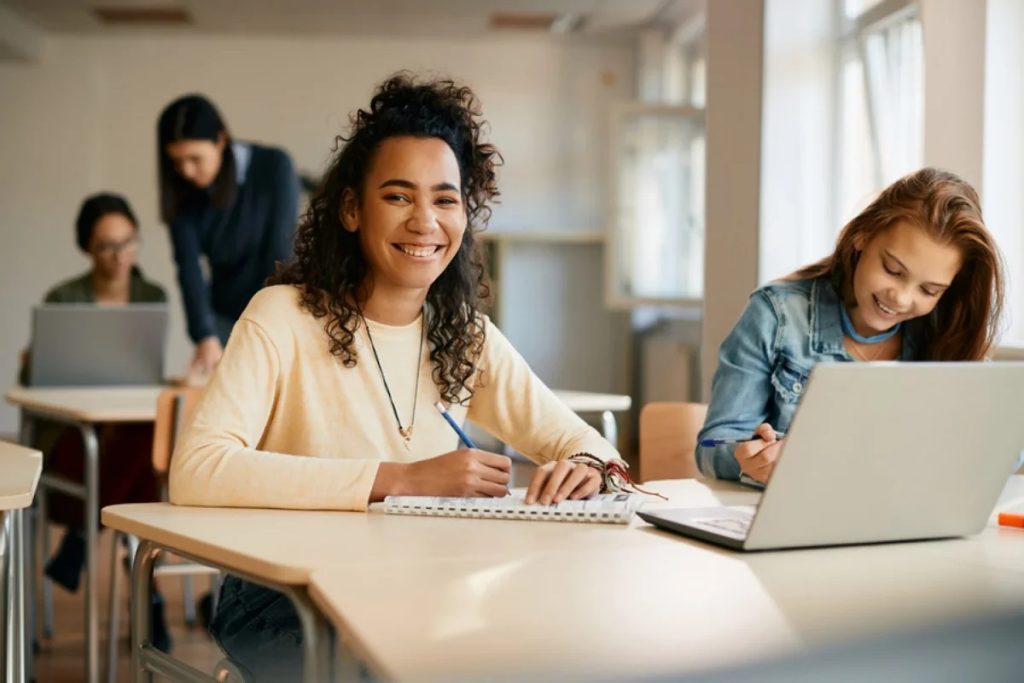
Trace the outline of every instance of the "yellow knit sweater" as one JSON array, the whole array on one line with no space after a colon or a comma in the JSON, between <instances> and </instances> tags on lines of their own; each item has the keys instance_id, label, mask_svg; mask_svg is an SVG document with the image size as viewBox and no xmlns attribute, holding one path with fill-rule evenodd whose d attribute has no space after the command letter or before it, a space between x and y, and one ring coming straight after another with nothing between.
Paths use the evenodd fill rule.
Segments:
<instances>
[{"instance_id":1,"label":"yellow knit sweater","mask_svg":"<svg viewBox=\"0 0 1024 683\"><path fill-rule=\"evenodd\" d=\"M329 353L324 324L300 307L297 288L277 285L257 292L234 329L223 357L176 448L170 472L170 501L186 505L352 510L365 510L379 462L414 462L458 449L458 437L433 406L440 394L432 381L427 344L418 376L416 370L422 320L400 328L367 321L403 426L410 422L416 380L418 384L413 435L408 448L400 434L364 329L358 329L354 343L359 362L351 369ZM474 392L468 407L456 405L448 410L458 422L468 419L539 463L586 451L605 460L619 456L611 444L558 400L490 321L486 319L486 342L471 382Z\"/></svg>"}]
</instances>

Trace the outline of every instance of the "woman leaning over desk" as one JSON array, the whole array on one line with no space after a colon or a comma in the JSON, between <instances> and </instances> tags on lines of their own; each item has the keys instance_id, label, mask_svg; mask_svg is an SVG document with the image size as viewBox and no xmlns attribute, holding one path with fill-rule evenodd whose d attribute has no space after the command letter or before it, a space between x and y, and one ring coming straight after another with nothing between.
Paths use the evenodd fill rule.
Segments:
<instances>
[{"instance_id":1,"label":"woman leaning over desk","mask_svg":"<svg viewBox=\"0 0 1024 683\"><path fill-rule=\"evenodd\" d=\"M199 95L186 95L169 104L160 115L158 126L158 148L161 215L169 228L186 315L189 335L196 346L190 374L197 378L206 377L219 360L232 327L252 297L274 271L275 264L289 257L297 215L298 181L289 155L282 149L232 139L226 125L213 103ZM209 267L209 284L202 271L201 261L205 257Z\"/></svg>"},{"instance_id":2,"label":"woman leaning over desk","mask_svg":"<svg viewBox=\"0 0 1024 683\"><path fill-rule=\"evenodd\" d=\"M473 92L448 81L422 83L399 75L381 85L367 108L354 114L351 133L335 156L297 234L295 259L247 306L173 459L170 477L171 501L178 504L362 511L388 495L504 496L509 482L510 462L506 456L460 446L458 437L433 406L439 399L449 406L455 421L471 420L539 464L525 497L545 503L587 497L602 486L600 463L619 457L613 446L559 401L477 306L486 289L476 237L489 215L489 203L497 193L495 169L500 158L494 147L482 141L480 112ZM237 661L268 680L288 680L299 668L301 628L289 600L269 589L228 577L212 630L220 645Z\"/></svg>"}]
</instances>

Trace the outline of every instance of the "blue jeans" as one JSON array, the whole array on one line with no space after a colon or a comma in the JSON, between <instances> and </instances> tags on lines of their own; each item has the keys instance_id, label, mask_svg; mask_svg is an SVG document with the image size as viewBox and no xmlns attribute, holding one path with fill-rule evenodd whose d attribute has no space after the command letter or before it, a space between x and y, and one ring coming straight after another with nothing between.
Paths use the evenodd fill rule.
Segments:
<instances>
[{"instance_id":1,"label":"blue jeans","mask_svg":"<svg viewBox=\"0 0 1024 683\"><path fill-rule=\"evenodd\" d=\"M302 635L297 613L290 599L280 592L228 575L222 583L218 607L210 626L210 632L223 651L233 660L247 669L256 682L281 682L300 681L302 673Z\"/></svg>"}]
</instances>

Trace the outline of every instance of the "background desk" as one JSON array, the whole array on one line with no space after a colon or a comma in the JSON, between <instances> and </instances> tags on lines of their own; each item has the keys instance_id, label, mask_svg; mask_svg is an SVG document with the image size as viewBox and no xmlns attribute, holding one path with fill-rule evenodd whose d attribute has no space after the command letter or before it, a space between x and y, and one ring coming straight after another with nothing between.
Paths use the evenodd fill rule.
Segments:
<instances>
[{"instance_id":1,"label":"background desk","mask_svg":"<svg viewBox=\"0 0 1024 683\"><path fill-rule=\"evenodd\" d=\"M628 395L606 394L587 392L555 390L555 395L573 411L579 413L598 413L601 417L602 433L614 446L618 448L618 432L616 419L614 413L628 411L631 406L631 399Z\"/></svg>"},{"instance_id":2,"label":"background desk","mask_svg":"<svg viewBox=\"0 0 1024 683\"><path fill-rule=\"evenodd\" d=\"M988 526L980 535L967 539L747 554L730 552L654 529L637 520L627 534L595 532L585 543L576 528L567 529L564 540L547 536L549 529L580 526L487 521L477 523L495 539L514 538L536 526L546 527L533 545L508 554L463 553L446 560L426 557L412 549L402 562L382 562L370 572L352 563L314 572L310 594L358 656L382 677L398 680L473 680L485 675L507 675L513 680L541 675L547 680L601 678L610 680L700 671L796 652L812 646L1024 608L1024 531ZM670 505L705 505L710 494L722 498L697 481L658 482L653 487L671 496ZM440 542L466 532L445 519L412 518L407 527ZM1024 504L1024 477L1013 478L1002 495L1003 504ZM370 556L381 549L373 545L360 547ZM478 540L472 531L467 546Z\"/></svg>"},{"instance_id":3,"label":"background desk","mask_svg":"<svg viewBox=\"0 0 1024 683\"><path fill-rule=\"evenodd\" d=\"M22 554L27 544L24 538L23 509L30 506L38 483L42 465L41 452L0 441L0 604L3 608L0 614L0 672L6 681L20 683L26 679L26 663L30 655L25 631L26 615L24 607L25 593L25 568Z\"/></svg>"},{"instance_id":4,"label":"background desk","mask_svg":"<svg viewBox=\"0 0 1024 683\"><path fill-rule=\"evenodd\" d=\"M157 397L162 387L70 388L35 388L15 387L6 394L6 400L21 410L21 442L28 447L34 440L34 420L41 418L57 421L79 429L85 448L85 485L45 473L41 476L39 488L57 490L81 499L85 507L86 558L85 595L85 679L90 683L99 681L98 634L99 606L96 575L99 489L98 470L99 455L95 426L102 423L128 423L151 422L155 419ZM45 538L46 530L45 517L41 515L39 527L40 539ZM26 552L26 562L31 554Z\"/></svg>"}]
</instances>

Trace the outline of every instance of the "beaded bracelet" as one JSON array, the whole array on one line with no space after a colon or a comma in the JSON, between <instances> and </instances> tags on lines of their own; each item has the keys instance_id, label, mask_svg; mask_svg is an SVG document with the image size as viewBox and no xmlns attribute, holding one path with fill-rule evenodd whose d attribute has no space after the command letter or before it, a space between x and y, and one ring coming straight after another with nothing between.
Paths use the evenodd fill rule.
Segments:
<instances>
[{"instance_id":1,"label":"beaded bracelet","mask_svg":"<svg viewBox=\"0 0 1024 683\"><path fill-rule=\"evenodd\" d=\"M658 496L664 500L669 500L666 496L653 491L646 490L633 482L628 472L629 465L624 460L616 458L605 462L592 454L580 452L572 455L567 459L575 463L584 464L597 470L601 473L602 481L601 493L627 492Z\"/></svg>"}]
</instances>

